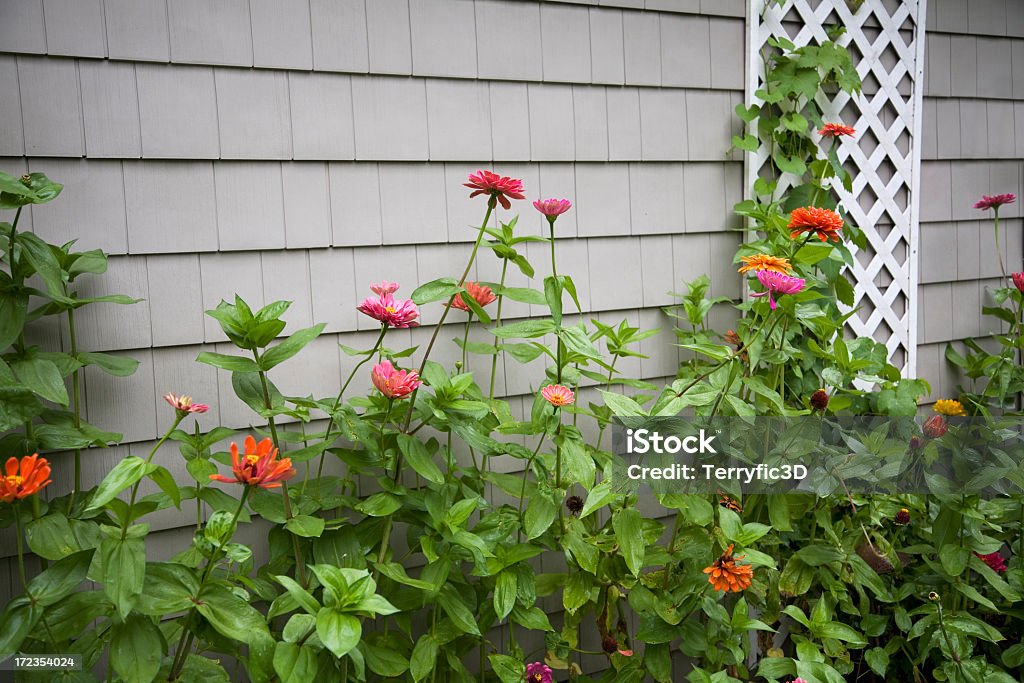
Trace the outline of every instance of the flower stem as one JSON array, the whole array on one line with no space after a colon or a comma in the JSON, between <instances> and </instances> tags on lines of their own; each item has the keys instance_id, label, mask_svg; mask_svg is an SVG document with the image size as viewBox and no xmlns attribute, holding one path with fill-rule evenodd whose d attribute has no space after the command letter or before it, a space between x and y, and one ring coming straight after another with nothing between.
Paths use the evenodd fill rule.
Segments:
<instances>
[{"instance_id":1,"label":"flower stem","mask_svg":"<svg viewBox=\"0 0 1024 683\"><path fill-rule=\"evenodd\" d=\"M14 508L14 512L16 531L16 537L17 553L19 574L23 589L27 593L28 587L24 562L24 552L22 535L23 533L21 522L21 509L19 504L15 503Z\"/></svg>"},{"instance_id":2,"label":"flower stem","mask_svg":"<svg viewBox=\"0 0 1024 683\"><path fill-rule=\"evenodd\" d=\"M1000 243L999 218L999 205L993 207L994 213L994 226L995 242L1004 285L1007 275Z\"/></svg>"},{"instance_id":3,"label":"flower stem","mask_svg":"<svg viewBox=\"0 0 1024 683\"><path fill-rule=\"evenodd\" d=\"M141 479L132 486L124 524L121 531L121 541L125 540L128 529L131 525L133 515L133 511L141 481ZM183 419L184 415L176 411L175 421L150 451L145 461L148 466L158 450L169 437L171 433L175 430Z\"/></svg>"},{"instance_id":4,"label":"flower stem","mask_svg":"<svg viewBox=\"0 0 1024 683\"><path fill-rule=\"evenodd\" d=\"M495 321L495 326L500 328L502 317L502 309L504 297L503 292L505 285L509 259L503 259L499 293L497 297L497 301ZM494 352L492 356L491 369L488 398L493 400L494 396L496 375L498 356L499 338L495 337L494 346ZM484 457L486 462L486 454Z\"/></svg>"},{"instance_id":5,"label":"flower stem","mask_svg":"<svg viewBox=\"0 0 1024 683\"><path fill-rule=\"evenodd\" d=\"M76 368L72 374L72 397L73 423L75 428L79 429L81 425L80 380L80 369ZM77 447L74 451L74 485L70 496L69 509L73 508L75 497L81 488L81 449ZM69 333L69 339L71 356L77 360L78 348L74 312L74 308L68 308L67 314Z\"/></svg>"},{"instance_id":6,"label":"flower stem","mask_svg":"<svg viewBox=\"0 0 1024 683\"><path fill-rule=\"evenodd\" d=\"M517 543L521 542L522 537L523 517L523 504L525 500L525 494L527 478L533 463L544 441L544 435L542 434L523 471L523 476L518 506L519 527L517 531Z\"/></svg>"}]
</instances>

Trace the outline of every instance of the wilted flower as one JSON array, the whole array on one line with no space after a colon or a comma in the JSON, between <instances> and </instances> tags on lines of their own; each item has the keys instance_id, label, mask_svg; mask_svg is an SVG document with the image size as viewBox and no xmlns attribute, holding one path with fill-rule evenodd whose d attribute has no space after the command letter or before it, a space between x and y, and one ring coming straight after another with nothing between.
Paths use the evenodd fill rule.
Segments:
<instances>
[{"instance_id":1,"label":"wilted flower","mask_svg":"<svg viewBox=\"0 0 1024 683\"><path fill-rule=\"evenodd\" d=\"M1006 193L991 196L983 195L981 200L975 203L973 207L980 210L997 209L1003 205L1015 203L1016 195L1012 193Z\"/></svg>"},{"instance_id":2,"label":"wilted flower","mask_svg":"<svg viewBox=\"0 0 1024 683\"><path fill-rule=\"evenodd\" d=\"M234 479L217 474L210 475L210 479L225 483L238 483L247 486L256 486L267 489L280 487L282 482L293 477L296 473L289 458L278 459L278 449L274 447L271 438L265 438L257 444L255 438L249 434L244 441L244 453L240 454L237 443L232 442L230 448Z\"/></svg>"},{"instance_id":3,"label":"wilted flower","mask_svg":"<svg viewBox=\"0 0 1024 683\"><path fill-rule=\"evenodd\" d=\"M463 284L467 294L474 299L479 306L483 307L495 301L496 297L491 289L487 286L468 281ZM465 311L471 311L469 307L463 300L461 294L453 298L452 307Z\"/></svg>"},{"instance_id":4,"label":"wilted flower","mask_svg":"<svg viewBox=\"0 0 1024 683\"><path fill-rule=\"evenodd\" d=\"M1014 285L1019 291L1024 292L1024 272L1017 272L1011 274L1011 279Z\"/></svg>"},{"instance_id":5,"label":"wilted flower","mask_svg":"<svg viewBox=\"0 0 1024 683\"><path fill-rule=\"evenodd\" d=\"M567 498L565 504L570 513L577 516L581 512L584 506L584 502L583 498L577 495L572 495Z\"/></svg>"},{"instance_id":6,"label":"wilted flower","mask_svg":"<svg viewBox=\"0 0 1024 683\"><path fill-rule=\"evenodd\" d=\"M49 478L51 471L48 461L36 454L20 458L11 457L6 462L4 475L0 480L0 501L10 503L33 495L51 482Z\"/></svg>"},{"instance_id":7,"label":"wilted flower","mask_svg":"<svg viewBox=\"0 0 1024 683\"><path fill-rule=\"evenodd\" d=\"M910 449L915 450L920 449L924 444L923 440L919 436L915 435L910 438L908 445Z\"/></svg>"},{"instance_id":8,"label":"wilted flower","mask_svg":"<svg viewBox=\"0 0 1024 683\"><path fill-rule=\"evenodd\" d=\"M1008 567L1005 560L999 552L985 554L975 553L975 555L994 571L997 573L1004 573L1007 571Z\"/></svg>"},{"instance_id":9,"label":"wilted flower","mask_svg":"<svg viewBox=\"0 0 1024 683\"><path fill-rule=\"evenodd\" d=\"M821 137L831 137L835 138L844 135L852 137L856 132L854 128L840 123L826 123L818 132Z\"/></svg>"},{"instance_id":10,"label":"wilted flower","mask_svg":"<svg viewBox=\"0 0 1024 683\"><path fill-rule=\"evenodd\" d=\"M552 683L553 680L552 671L548 666L540 662L535 662L527 665L526 670L526 679L527 683Z\"/></svg>"},{"instance_id":11,"label":"wilted flower","mask_svg":"<svg viewBox=\"0 0 1024 683\"><path fill-rule=\"evenodd\" d=\"M549 221L566 212L570 209L572 205L570 201L566 199L561 199L551 198L549 199L539 199L533 202L533 206L541 213L547 217Z\"/></svg>"},{"instance_id":12,"label":"wilted flower","mask_svg":"<svg viewBox=\"0 0 1024 683\"><path fill-rule=\"evenodd\" d=\"M822 242L831 240L836 242L840 241L839 231L843 228L844 222L839 214L829 209L812 206L794 209L788 227L791 231L791 238L795 238L804 233L816 235Z\"/></svg>"},{"instance_id":13,"label":"wilted flower","mask_svg":"<svg viewBox=\"0 0 1024 683\"><path fill-rule=\"evenodd\" d=\"M553 406L560 407L572 404L576 400L572 390L562 385L555 384L546 386L541 390L541 394L544 399Z\"/></svg>"},{"instance_id":14,"label":"wilted flower","mask_svg":"<svg viewBox=\"0 0 1024 683\"><path fill-rule=\"evenodd\" d=\"M923 431L926 437L930 439L937 439L944 435L948 430L948 424L942 415L934 415L923 423Z\"/></svg>"},{"instance_id":15,"label":"wilted flower","mask_svg":"<svg viewBox=\"0 0 1024 683\"><path fill-rule=\"evenodd\" d=\"M470 194L470 198L486 193L492 201L497 200L504 209L508 210L511 206L509 198L519 200L525 199L522 180L499 175L490 171L481 170L468 176L469 182L463 184L474 191Z\"/></svg>"},{"instance_id":16,"label":"wilted flower","mask_svg":"<svg viewBox=\"0 0 1024 683\"><path fill-rule=\"evenodd\" d=\"M602 648L606 653L610 654L616 652L618 649L618 643L615 637L609 634L602 637Z\"/></svg>"},{"instance_id":17,"label":"wilted flower","mask_svg":"<svg viewBox=\"0 0 1024 683\"><path fill-rule=\"evenodd\" d=\"M413 393L422 383L416 371L396 369L389 360L385 359L373 367L371 371L371 378L374 385L383 395L390 399L401 399Z\"/></svg>"},{"instance_id":18,"label":"wilted flower","mask_svg":"<svg viewBox=\"0 0 1024 683\"><path fill-rule=\"evenodd\" d=\"M752 297L759 297L768 296L771 310L775 310L777 305L773 295L795 294L803 290L806 284L804 279L794 277L771 271L757 271L757 278L767 291L763 292L756 292L751 294Z\"/></svg>"},{"instance_id":19,"label":"wilted flower","mask_svg":"<svg viewBox=\"0 0 1024 683\"><path fill-rule=\"evenodd\" d=\"M723 507L725 507L737 513L742 513L743 509L742 505L732 497L726 494L720 494L719 504Z\"/></svg>"},{"instance_id":20,"label":"wilted flower","mask_svg":"<svg viewBox=\"0 0 1024 683\"><path fill-rule=\"evenodd\" d=\"M792 266L787 258L764 254L757 254L753 255L740 257L744 264L738 269L738 273L742 274L752 271L770 271L782 274L790 274L792 271Z\"/></svg>"},{"instance_id":21,"label":"wilted flower","mask_svg":"<svg viewBox=\"0 0 1024 683\"><path fill-rule=\"evenodd\" d=\"M940 415L953 416L965 416L966 413L962 404L958 400L940 399L934 404L933 408L934 412Z\"/></svg>"},{"instance_id":22,"label":"wilted flower","mask_svg":"<svg viewBox=\"0 0 1024 683\"><path fill-rule=\"evenodd\" d=\"M177 396L173 393L169 393L164 396L165 401L176 410L181 417L191 413L196 413L200 414L208 411L209 405L198 403L193 403L192 397L188 396Z\"/></svg>"},{"instance_id":23,"label":"wilted flower","mask_svg":"<svg viewBox=\"0 0 1024 683\"><path fill-rule=\"evenodd\" d=\"M819 411L823 411L827 408L830 398L825 389L819 389L812 393L809 400L809 403L812 409Z\"/></svg>"},{"instance_id":24,"label":"wilted flower","mask_svg":"<svg viewBox=\"0 0 1024 683\"><path fill-rule=\"evenodd\" d=\"M907 508L901 508L894 517L894 523L898 525L904 526L909 524L911 519L909 511Z\"/></svg>"},{"instance_id":25,"label":"wilted flower","mask_svg":"<svg viewBox=\"0 0 1024 683\"><path fill-rule=\"evenodd\" d=\"M419 311L414 303L410 300L399 300L394 298L393 293L400 287L395 283L384 282L377 284L371 285L371 289L379 296L366 298L356 309L361 312L389 327L404 328L418 326Z\"/></svg>"},{"instance_id":26,"label":"wilted flower","mask_svg":"<svg viewBox=\"0 0 1024 683\"><path fill-rule=\"evenodd\" d=\"M728 592L739 592L746 589L751 585L753 577L753 569L751 565L736 565L736 561L744 556L733 557L732 553L734 545L730 544L724 553L702 572L709 575L709 582L717 591Z\"/></svg>"}]
</instances>

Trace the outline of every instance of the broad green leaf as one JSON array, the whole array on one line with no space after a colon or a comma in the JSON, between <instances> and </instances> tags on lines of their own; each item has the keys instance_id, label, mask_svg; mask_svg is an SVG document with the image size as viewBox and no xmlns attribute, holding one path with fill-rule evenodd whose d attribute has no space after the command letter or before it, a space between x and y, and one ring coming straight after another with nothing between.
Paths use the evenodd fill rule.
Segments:
<instances>
[{"instance_id":1,"label":"broad green leaf","mask_svg":"<svg viewBox=\"0 0 1024 683\"><path fill-rule=\"evenodd\" d=\"M325 521L322 517L306 515L297 515L289 519L285 524L285 528L290 532L298 536L309 538L314 538L318 537L323 533L325 526Z\"/></svg>"},{"instance_id":2,"label":"broad green leaf","mask_svg":"<svg viewBox=\"0 0 1024 683\"><path fill-rule=\"evenodd\" d=\"M49 606L62 600L69 595L84 581L94 553L91 549L78 552L59 560L31 580L27 591L40 606Z\"/></svg>"},{"instance_id":3,"label":"broad green leaf","mask_svg":"<svg viewBox=\"0 0 1024 683\"><path fill-rule=\"evenodd\" d=\"M518 589L516 575L512 570L507 569L498 573L495 586L493 599L495 612L499 620L507 618L515 604Z\"/></svg>"},{"instance_id":4,"label":"broad green leaf","mask_svg":"<svg viewBox=\"0 0 1024 683\"><path fill-rule=\"evenodd\" d=\"M438 603L456 627L462 632L477 636L481 635L475 616L462 600L462 598L450 584L445 584L438 595Z\"/></svg>"},{"instance_id":5,"label":"broad green leaf","mask_svg":"<svg viewBox=\"0 0 1024 683\"><path fill-rule=\"evenodd\" d=\"M317 634L325 646L337 657L342 657L358 645L362 632L361 625L358 619L335 608L323 607L317 615L316 624Z\"/></svg>"},{"instance_id":6,"label":"broad green leaf","mask_svg":"<svg viewBox=\"0 0 1024 683\"><path fill-rule=\"evenodd\" d=\"M249 603L222 585L213 584L206 587L198 597L196 608L222 636L251 645L262 644L269 636L269 632L263 615Z\"/></svg>"},{"instance_id":7,"label":"broad green leaf","mask_svg":"<svg viewBox=\"0 0 1024 683\"><path fill-rule=\"evenodd\" d=\"M319 336L325 327L324 322L314 326L297 331L285 340L278 344L265 350L260 359L260 364L264 370L269 370L279 364L293 357L307 345Z\"/></svg>"},{"instance_id":8,"label":"broad green leaf","mask_svg":"<svg viewBox=\"0 0 1024 683\"><path fill-rule=\"evenodd\" d=\"M25 386L44 399L63 406L68 406L68 395L62 374L56 364L51 361L36 357L37 358L19 359L11 361L10 366L19 381Z\"/></svg>"},{"instance_id":9,"label":"broad green leaf","mask_svg":"<svg viewBox=\"0 0 1024 683\"><path fill-rule=\"evenodd\" d=\"M398 435L398 445L407 463L421 476L433 483L441 485L444 481L444 476L430 455L425 445L417 438L403 434Z\"/></svg>"},{"instance_id":10,"label":"broad green leaf","mask_svg":"<svg viewBox=\"0 0 1024 683\"><path fill-rule=\"evenodd\" d=\"M549 528L556 518L558 510L554 502L547 495L539 494L530 497L523 519L524 530L528 539L533 539L539 537Z\"/></svg>"},{"instance_id":11,"label":"broad green leaf","mask_svg":"<svg viewBox=\"0 0 1024 683\"><path fill-rule=\"evenodd\" d=\"M305 644L301 646L292 643L276 642L273 659L274 669L280 679L281 683L308 683L316 679L318 668L317 652L312 646Z\"/></svg>"},{"instance_id":12,"label":"broad green leaf","mask_svg":"<svg viewBox=\"0 0 1024 683\"><path fill-rule=\"evenodd\" d=\"M435 668L439 647L437 639L432 634L426 634L419 638L413 650L410 661L410 673L414 682L418 682L425 679Z\"/></svg>"},{"instance_id":13,"label":"broad green leaf","mask_svg":"<svg viewBox=\"0 0 1024 683\"><path fill-rule=\"evenodd\" d=\"M135 372L139 364L139 361L126 356L94 352L79 352L77 355L78 360L84 365L95 365L111 375L118 376L130 376Z\"/></svg>"},{"instance_id":14,"label":"broad green leaf","mask_svg":"<svg viewBox=\"0 0 1024 683\"><path fill-rule=\"evenodd\" d=\"M117 464L107 475L96 489L88 506L87 511L97 510L105 505L123 491L127 489L155 470L157 466L151 463L147 463L137 456L128 456Z\"/></svg>"},{"instance_id":15,"label":"broad green leaf","mask_svg":"<svg viewBox=\"0 0 1024 683\"><path fill-rule=\"evenodd\" d=\"M647 412L633 399L618 393L602 390L600 390L606 404L616 416L646 416Z\"/></svg>"},{"instance_id":16,"label":"broad green leaf","mask_svg":"<svg viewBox=\"0 0 1024 683\"><path fill-rule=\"evenodd\" d=\"M441 278L422 285L413 292L411 298L414 303L418 305L422 305L450 298L461 291L457 279L450 278Z\"/></svg>"},{"instance_id":17,"label":"broad green leaf","mask_svg":"<svg viewBox=\"0 0 1024 683\"><path fill-rule=\"evenodd\" d=\"M201 352L196 359L197 362L204 363L222 369L234 372L258 372L260 368L253 359L211 352Z\"/></svg>"},{"instance_id":18,"label":"broad green leaf","mask_svg":"<svg viewBox=\"0 0 1024 683\"><path fill-rule=\"evenodd\" d=\"M144 543L142 539L129 537L124 539L116 538L104 538L100 545L102 575L100 579L105 593L114 604L124 620L135 605L136 600L143 588L146 568Z\"/></svg>"},{"instance_id":19,"label":"broad green leaf","mask_svg":"<svg viewBox=\"0 0 1024 683\"><path fill-rule=\"evenodd\" d=\"M526 320L495 328L490 331L499 338L536 338L554 332L556 327L552 321L548 320Z\"/></svg>"},{"instance_id":20,"label":"broad green leaf","mask_svg":"<svg viewBox=\"0 0 1024 683\"><path fill-rule=\"evenodd\" d=\"M620 510L614 513L612 519L612 525L622 553L628 568L635 576L639 576L643 564L646 548L642 530L642 518L639 511L635 508L629 507Z\"/></svg>"},{"instance_id":21,"label":"broad green leaf","mask_svg":"<svg viewBox=\"0 0 1024 683\"><path fill-rule=\"evenodd\" d=\"M165 647L163 638L160 631L150 618L139 614L131 614L124 622L116 624L112 627L112 637L110 647L111 664L126 683L151 683L159 671Z\"/></svg>"}]
</instances>

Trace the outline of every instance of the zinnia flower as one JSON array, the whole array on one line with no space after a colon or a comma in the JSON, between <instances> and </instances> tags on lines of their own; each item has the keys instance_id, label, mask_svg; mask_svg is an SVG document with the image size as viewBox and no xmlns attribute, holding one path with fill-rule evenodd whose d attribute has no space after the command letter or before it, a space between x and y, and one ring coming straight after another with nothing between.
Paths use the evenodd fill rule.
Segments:
<instances>
[{"instance_id":1,"label":"zinnia flower","mask_svg":"<svg viewBox=\"0 0 1024 683\"><path fill-rule=\"evenodd\" d=\"M744 264L738 269L738 273L743 274L752 271L759 271L763 270L775 272L786 275L792 273L792 267L788 259L765 254L756 254L754 255L740 257Z\"/></svg>"},{"instance_id":2,"label":"zinnia flower","mask_svg":"<svg viewBox=\"0 0 1024 683\"><path fill-rule=\"evenodd\" d=\"M737 565L736 561L744 556L733 557L732 553L734 545L730 544L723 555L718 558L712 565L704 569L704 573L709 575L709 582L717 591L728 592L739 592L751 586L753 575L753 568L749 565Z\"/></svg>"},{"instance_id":3,"label":"zinnia flower","mask_svg":"<svg viewBox=\"0 0 1024 683\"><path fill-rule=\"evenodd\" d=\"M836 242L840 241L839 231L843 228L844 222L838 213L829 209L817 207L804 207L795 209L792 213L790 222L788 226L791 231L791 238L795 238L804 233L815 234L822 242L831 240Z\"/></svg>"},{"instance_id":4,"label":"zinnia flower","mask_svg":"<svg viewBox=\"0 0 1024 683\"><path fill-rule=\"evenodd\" d=\"M940 415L953 416L965 416L966 413L962 404L958 400L940 399L934 404L933 408L934 412Z\"/></svg>"},{"instance_id":5,"label":"zinnia flower","mask_svg":"<svg viewBox=\"0 0 1024 683\"><path fill-rule=\"evenodd\" d=\"M192 397L188 396L177 396L172 393L169 393L164 396L165 401L176 410L179 415L183 417L188 414L193 413L204 413L208 411L209 405L198 403L193 403Z\"/></svg>"},{"instance_id":6,"label":"zinnia flower","mask_svg":"<svg viewBox=\"0 0 1024 683\"><path fill-rule=\"evenodd\" d=\"M823 411L827 408L829 401L829 396L824 389L819 389L812 394L809 400L811 408L818 411Z\"/></svg>"},{"instance_id":7,"label":"zinnia flower","mask_svg":"<svg viewBox=\"0 0 1024 683\"><path fill-rule=\"evenodd\" d=\"M804 279L794 277L771 271L758 271L756 275L761 284L766 288L766 292L757 292L750 294L754 298L768 296L771 310L775 310L777 305L773 295L795 294L803 290L806 284Z\"/></svg>"},{"instance_id":8,"label":"zinnia flower","mask_svg":"<svg viewBox=\"0 0 1024 683\"><path fill-rule=\"evenodd\" d=\"M808 683L805 679L801 678L798 677L791 682L794 683Z\"/></svg>"},{"instance_id":9,"label":"zinnia flower","mask_svg":"<svg viewBox=\"0 0 1024 683\"><path fill-rule=\"evenodd\" d=\"M496 297L490 288L481 284L468 281L463 284L466 291L476 302L481 308L495 301ZM452 307L465 311L470 311L469 307L463 300L461 295L455 297L452 303Z\"/></svg>"},{"instance_id":10,"label":"zinnia flower","mask_svg":"<svg viewBox=\"0 0 1024 683\"><path fill-rule=\"evenodd\" d=\"M948 424L942 415L934 415L923 423L923 431L926 437L930 439L937 439L947 433L948 429Z\"/></svg>"},{"instance_id":11,"label":"zinnia flower","mask_svg":"<svg viewBox=\"0 0 1024 683\"><path fill-rule=\"evenodd\" d=\"M910 514L908 508L901 508L894 517L894 523L898 525L904 526L910 524Z\"/></svg>"},{"instance_id":12,"label":"zinnia flower","mask_svg":"<svg viewBox=\"0 0 1024 683\"><path fill-rule=\"evenodd\" d=\"M525 680L529 683L553 683L552 670L546 665L540 662L535 662L527 665L526 670L526 675Z\"/></svg>"},{"instance_id":13,"label":"zinnia flower","mask_svg":"<svg viewBox=\"0 0 1024 683\"><path fill-rule=\"evenodd\" d=\"M533 206L541 213L547 217L550 222L570 209L572 205L570 201L565 199L548 198L550 199L539 199L533 202Z\"/></svg>"},{"instance_id":14,"label":"zinnia flower","mask_svg":"<svg viewBox=\"0 0 1024 683\"><path fill-rule=\"evenodd\" d=\"M546 386L541 390L541 394L544 399L553 406L560 407L572 404L576 400L572 390L562 385L555 384Z\"/></svg>"},{"instance_id":15,"label":"zinnia flower","mask_svg":"<svg viewBox=\"0 0 1024 683\"><path fill-rule=\"evenodd\" d=\"M1014 203L1016 199L1016 195L1012 193L1007 193L990 196L984 194L982 199L975 203L973 208L982 210L995 209L1003 205Z\"/></svg>"},{"instance_id":16,"label":"zinnia flower","mask_svg":"<svg viewBox=\"0 0 1024 683\"><path fill-rule=\"evenodd\" d=\"M856 132L854 128L840 123L826 123L818 132L819 135L823 137L831 137L836 138L844 135L853 137Z\"/></svg>"},{"instance_id":17,"label":"zinnia flower","mask_svg":"<svg viewBox=\"0 0 1024 683\"><path fill-rule=\"evenodd\" d=\"M249 434L244 441L244 453L240 454L237 443L232 442L230 448L234 479L217 474L210 475L210 479L225 483L238 483L247 486L257 486L267 489L280 487L282 482L293 477L296 473L289 458L278 459L278 449L274 447L271 438L265 438L257 444L255 438Z\"/></svg>"},{"instance_id":18,"label":"zinnia flower","mask_svg":"<svg viewBox=\"0 0 1024 683\"><path fill-rule=\"evenodd\" d=\"M985 554L975 553L976 556L997 573L1005 573L1008 567L1005 560L999 552L992 552L994 553Z\"/></svg>"},{"instance_id":19,"label":"zinnia flower","mask_svg":"<svg viewBox=\"0 0 1024 683\"><path fill-rule=\"evenodd\" d=\"M51 471L48 461L35 454L22 457L20 461L14 457L7 459L4 476L0 480L0 501L8 503L28 497L39 491L51 482L49 478Z\"/></svg>"},{"instance_id":20,"label":"zinnia flower","mask_svg":"<svg viewBox=\"0 0 1024 683\"><path fill-rule=\"evenodd\" d=\"M371 371L371 378L374 385L383 395L390 399L401 399L413 393L422 383L416 371L412 370L407 371L395 368L390 361L385 359L374 366Z\"/></svg>"},{"instance_id":21,"label":"zinnia flower","mask_svg":"<svg viewBox=\"0 0 1024 683\"><path fill-rule=\"evenodd\" d=\"M522 180L499 175L490 171L481 170L468 176L469 182L463 184L474 191L470 194L470 198L483 194L489 195L491 201L497 200L504 209L508 210L511 206L509 198L519 200L525 199Z\"/></svg>"},{"instance_id":22,"label":"zinnia flower","mask_svg":"<svg viewBox=\"0 0 1024 683\"><path fill-rule=\"evenodd\" d=\"M1011 273L1011 279L1015 287L1024 294L1024 272Z\"/></svg>"},{"instance_id":23,"label":"zinnia flower","mask_svg":"<svg viewBox=\"0 0 1024 683\"><path fill-rule=\"evenodd\" d=\"M400 287L395 283L384 282L377 284L371 285L371 289L377 294L377 298L368 297L356 308L361 312L389 327L406 328L418 326L419 310L411 300L399 300L394 298L393 293Z\"/></svg>"}]
</instances>

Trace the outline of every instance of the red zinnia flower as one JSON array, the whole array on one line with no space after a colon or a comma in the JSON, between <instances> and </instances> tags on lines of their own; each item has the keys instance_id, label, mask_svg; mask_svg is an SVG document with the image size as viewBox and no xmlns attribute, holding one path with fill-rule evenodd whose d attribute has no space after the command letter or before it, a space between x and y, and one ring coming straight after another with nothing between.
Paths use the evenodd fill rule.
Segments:
<instances>
[{"instance_id":1,"label":"red zinnia flower","mask_svg":"<svg viewBox=\"0 0 1024 683\"><path fill-rule=\"evenodd\" d=\"M479 306L483 307L495 301L496 297L491 289L487 286L468 281L463 284L468 294L476 301ZM469 307L463 300L461 295L455 297L452 303L452 307L465 311L470 311Z\"/></svg>"},{"instance_id":2,"label":"red zinnia flower","mask_svg":"<svg viewBox=\"0 0 1024 683\"><path fill-rule=\"evenodd\" d=\"M37 454L22 457L20 461L14 457L9 458L6 462L4 477L0 477L0 502L9 503L33 495L51 482L49 478L51 471L48 461Z\"/></svg>"},{"instance_id":3,"label":"red zinnia flower","mask_svg":"<svg viewBox=\"0 0 1024 683\"><path fill-rule=\"evenodd\" d=\"M844 135L853 137L856 131L853 127L838 123L827 123L817 132L824 137L831 137L835 138Z\"/></svg>"},{"instance_id":4,"label":"red zinnia flower","mask_svg":"<svg viewBox=\"0 0 1024 683\"><path fill-rule=\"evenodd\" d=\"M521 180L499 175L490 171L481 170L468 176L469 182L463 184L474 191L470 194L470 198L483 194L489 195L491 201L497 200L504 209L508 210L511 206L509 198L519 200L525 199L523 184Z\"/></svg>"},{"instance_id":5,"label":"red zinnia flower","mask_svg":"<svg viewBox=\"0 0 1024 683\"><path fill-rule=\"evenodd\" d=\"M1002 205L1014 203L1016 199L1015 193L1006 193L991 196L983 195L982 199L975 203L973 208L982 210L995 209Z\"/></svg>"},{"instance_id":6,"label":"red zinnia flower","mask_svg":"<svg viewBox=\"0 0 1024 683\"><path fill-rule=\"evenodd\" d=\"M1011 273L1011 279L1014 285L1019 291L1024 292L1024 272Z\"/></svg>"},{"instance_id":7,"label":"red zinnia flower","mask_svg":"<svg viewBox=\"0 0 1024 683\"><path fill-rule=\"evenodd\" d=\"M999 552L992 552L994 553L984 554L974 553L980 559L994 571L998 573L1005 573L1008 567L1005 560Z\"/></svg>"},{"instance_id":8,"label":"red zinnia flower","mask_svg":"<svg viewBox=\"0 0 1024 683\"><path fill-rule=\"evenodd\" d=\"M253 436L249 435L244 440L245 452L240 455L237 444L232 441L230 448L234 479L217 474L210 475L211 480L227 483L238 483L247 486L257 486L268 489L280 487L282 482L293 477L296 473L289 458L277 459L278 449L274 448L271 438L266 438L257 444Z\"/></svg>"},{"instance_id":9,"label":"red zinnia flower","mask_svg":"<svg viewBox=\"0 0 1024 683\"><path fill-rule=\"evenodd\" d=\"M795 209L792 213L790 222L788 226L791 230L791 238L795 238L804 233L816 234L822 242L831 240L837 242L841 241L838 232L843 228L844 222L838 213L829 209L817 207L804 207Z\"/></svg>"},{"instance_id":10,"label":"red zinnia flower","mask_svg":"<svg viewBox=\"0 0 1024 683\"><path fill-rule=\"evenodd\" d=\"M390 360L385 359L371 369L371 379L376 388L385 396L390 399L401 399L413 393L422 383L416 370L407 371L394 368Z\"/></svg>"}]
</instances>

